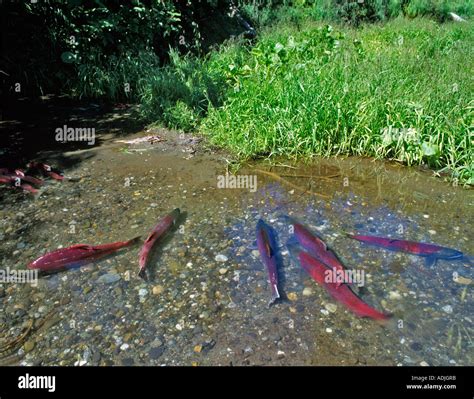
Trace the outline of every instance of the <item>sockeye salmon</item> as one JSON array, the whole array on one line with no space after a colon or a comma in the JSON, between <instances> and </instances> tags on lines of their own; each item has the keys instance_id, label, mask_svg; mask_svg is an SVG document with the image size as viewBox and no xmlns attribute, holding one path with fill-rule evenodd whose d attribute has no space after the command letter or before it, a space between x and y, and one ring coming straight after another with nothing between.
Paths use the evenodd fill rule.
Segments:
<instances>
[{"instance_id":1,"label":"sockeye salmon","mask_svg":"<svg viewBox=\"0 0 474 399\"><path fill-rule=\"evenodd\" d=\"M333 251L328 248L324 241L312 233L302 225L298 223L293 223L294 229L294 234L301 246L313 256L318 259L329 268L338 271L345 272L345 267L341 263ZM344 283L338 281L337 286L339 286Z\"/></svg>"},{"instance_id":2,"label":"sockeye salmon","mask_svg":"<svg viewBox=\"0 0 474 399\"><path fill-rule=\"evenodd\" d=\"M262 260L267 269L271 288L272 296L268 306L274 303L280 296L278 289L278 277L276 255L276 245L274 237L271 230L261 218L257 224L256 230L257 238L257 244L260 254Z\"/></svg>"},{"instance_id":3,"label":"sockeye salmon","mask_svg":"<svg viewBox=\"0 0 474 399\"><path fill-rule=\"evenodd\" d=\"M104 244L95 246L84 244L79 244L64 248L59 249L46 254L33 261L27 265L27 269L37 269L41 271L55 271L83 265L107 256L122 248L130 246L136 243L140 237L136 237L136 238L126 241Z\"/></svg>"},{"instance_id":4,"label":"sockeye salmon","mask_svg":"<svg viewBox=\"0 0 474 399\"><path fill-rule=\"evenodd\" d=\"M140 251L139 256L139 276L146 280L146 269L150 252L154 246L168 231L176 222L176 221L180 215L180 211L177 207L169 214L160 220L150 233L143 245Z\"/></svg>"},{"instance_id":5,"label":"sockeye salmon","mask_svg":"<svg viewBox=\"0 0 474 399\"><path fill-rule=\"evenodd\" d=\"M424 257L426 258L426 262L428 266L435 264L437 260L441 259L448 260L459 260L464 258L464 255L461 251L432 244L387 238L374 236L360 235L355 235L347 234L347 236L351 238L367 244L372 245L394 251L403 252Z\"/></svg>"},{"instance_id":6,"label":"sockeye salmon","mask_svg":"<svg viewBox=\"0 0 474 399\"><path fill-rule=\"evenodd\" d=\"M54 169L49 165L39 162L31 162L27 165L29 169L36 169L42 172L42 174L50 177L56 180L62 180L65 178L64 177L59 170Z\"/></svg>"},{"instance_id":7,"label":"sockeye salmon","mask_svg":"<svg viewBox=\"0 0 474 399\"><path fill-rule=\"evenodd\" d=\"M38 190L30 185L22 183L22 178L15 176L0 175L0 183L3 184L8 184L13 188L21 189L25 191L29 192L33 194L37 194Z\"/></svg>"},{"instance_id":8,"label":"sockeye salmon","mask_svg":"<svg viewBox=\"0 0 474 399\"><path fill-rule=\"evenodd\" d=\"M391 316L390 314L384 313L377 310L366 303L353 292L345 283L337 288L336 283L330 283L326 282L326 274L328 270L326 266L322 262L296 247L290 245L288 247L293 256L297 259L304 270L319 284L326 289L329 294L337 301L345 306L359 317L366 317L378 320L388 320Z\"/></svg>"}]
</instances>

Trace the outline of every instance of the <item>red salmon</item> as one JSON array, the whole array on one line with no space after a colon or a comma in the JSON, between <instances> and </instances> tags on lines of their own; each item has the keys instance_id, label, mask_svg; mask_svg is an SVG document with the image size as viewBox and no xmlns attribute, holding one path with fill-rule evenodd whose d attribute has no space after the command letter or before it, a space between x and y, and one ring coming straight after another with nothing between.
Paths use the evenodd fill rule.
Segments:
<instances>
[{"instance_id":1,"label":"red salmon","mask_svg":"<svg viewBox=\"0 0 474 399\"><path fill-rule=\"evenodd\" d=\"M262 219L260 219L257 224L256 232L257 236L257 245L263 262L267 268L272 295L269 306L275 302L280 296L278 289L278 280L276 256L276 244L272 232Z\"/></svg>"},{"instance_id":2,"label":"red salmon","mask_svg":"<svg viewBox=\"0 0 474 399\"><path fill-rule=\"evenodd\" d=\"M139 256L139 276L146 280L146 272L147 262L151 250L154 246L167 232L175 223L180 214L180 210L176 208L169 214L160 220L150 233L143 245L140 251Z\"/></svg>"},{"instance_id":3,"label":"red salmon","mask_svg":"<svg viewBox=\"0 0 474 399\"><path fill-rule=\"evenodd\" d=\"M318 259L329 268L344 272L345 268L339 260L333 251L328 248L324 241L312 233L302 225L298 223L293 223L295 236L299 242L310 254ZM338 282L337 287L344 283Z\"/></svg>"},{"instance_id":4,"label":"red salmon","mask_svg":"<svg viewBox=\"0 0 474 399\"><path fill-rule=\"evenodd\" d=\"M56 180L63 180L64 176L61 175L59 171L54 169L49 165L39 162L31 162L27 165L29 169L36 169L42 172L43 174L48 176Z\"/></svg>"},{"instance_id":5,"label":"red salmon","mask_svg":"<svg viewBox=\"0 0 474 399\"><path fill-rule=\"evenodd\" d=\"M370 245L381 247L389 250L408 253L411 254L425 257L427 265L433 265L438 259L453 260L460 260L464 258L464 255L461 251L432 244L387 238L375 236L359 235L355 235L347 234L348 237Z\"/></svg>"},{"instance_id":6,"label":"red salmon","mask_svg":"<svg viewBox=\"0 0 474 399\"><path fill-rule=\"evenodd\" d=\"M55 271L64 269L70 267L78 266L86 264L104 257L122 248L127 247L136 243L140 237L136 237L136 238L126 241L112 243L93 246L85 244L79 244L53 251L46 254L31 262L27 267L29 269L37 269L41 271Z\"/></svg>"},{"instance_id":7,"label":"red salmon","mask_svg":"<svg viewBox=\"0 0 474 399\"><path fill-rule=\"evenodd\" d=\"M338 288L335 283L326 282L326 277L329 269L320 261L309 254L293 246L289 246L290 252L298 259L300 264L310 275L317 283L324 287L333 298L345 306L359 317L368 317L377 320L388 320L392 315L378 311L366 303L355 294L345 283Z\"/></svg>"}]
</instances>

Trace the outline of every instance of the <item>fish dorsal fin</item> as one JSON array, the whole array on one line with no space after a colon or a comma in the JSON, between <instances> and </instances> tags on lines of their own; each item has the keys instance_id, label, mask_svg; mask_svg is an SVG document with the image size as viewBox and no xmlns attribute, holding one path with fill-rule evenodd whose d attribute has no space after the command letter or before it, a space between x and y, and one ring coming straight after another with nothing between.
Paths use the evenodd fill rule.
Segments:
<instances>
[{"instance_id":1,"label":"fish dorsal fin","mask_svg":"<svg viewBox=\"0 0 474 399\"><path fill-rule=\"evenodd\" d=\"M89 250L94 248L87 244L78 244L74 245L68 248L71 249L80 249Z\"/></svg>"},{"instance_id":2,"label":"fish dorsal fin","mask_svg":"<svg viewBox=\"0 0 474 399\"><path fill-rule=\"evenodd\" d=\"M269 257L273 257L273 251L268 241L267 243L266 241L265 245L267 253L267 254Z\"/></svg>"},{"instance_id":3,"label":"fish dorsal fin","mask_svg":"<svg viewBox=\"0 0 474 399\"><path fill-rule=\"evenodd\" d=\"M154 232L150 234L145 241L145 243L147 243L154 239L156 235L156 232Z\"/></svg>"}]
</instances>

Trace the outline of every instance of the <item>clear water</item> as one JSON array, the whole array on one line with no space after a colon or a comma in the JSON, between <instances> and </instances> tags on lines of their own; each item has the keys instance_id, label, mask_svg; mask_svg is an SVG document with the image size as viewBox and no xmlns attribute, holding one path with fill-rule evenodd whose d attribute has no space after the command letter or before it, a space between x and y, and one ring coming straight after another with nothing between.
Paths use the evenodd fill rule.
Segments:
<instances>
[{"instance_id":1,"label":"clear water","mask_svg":"<svg viewBox=\"0 0 474 399\"><path fill-rule=\"evenodd\" d=\"M472 270L468 264L455 261L441 261L429 268L420 257L369 247L344 236L348 231L434 243L473 254L473 191L450 185L429 173L393 164L358 158L317 160L306 165L283 160L244 165L237 174L257 176L257 190L217 188L217 176L226 174L225 154L208 150L191 137L158 130L127 135L127 139L155 133L166 140L153 144L128 145L114 142L118 137L105 130L96 147L65 148L55 162L54 151L41 152L63 169L67 179L63 182L48 181L37 197L1 187L0 234L0 267L24 269L27 263L47 252L78 243L99 244L145 236L160 218L178 206L185 214L178 227L158 249L149 266L150 278L147 283L137 276L139 245L99 262L77 269L41 277L37 286L7 283L0 286L0 347L28 331L21 344L3 352L2 364L83 365L101 364L168 365L398 365L464 365L473 364L473 325ZM335 301L289 258L285 245L291 235L286 215L293 216L323 237L348 268L363 270L367 281L358 294L373 307L394 313L394 318L386 325L355 316ZM255 224L260 217L275 229L280 247L280 286L285 298L269 308L270 290L265 269L258 256L255 239ZM260 173L254 169L272 170L294 186ZM307 189L329 197L325 198L303 192ZM105 275L114 275L113 282L103 282ZM463 277L462 283L453 279L454 272Z\"/></svg>"}]
</instances>

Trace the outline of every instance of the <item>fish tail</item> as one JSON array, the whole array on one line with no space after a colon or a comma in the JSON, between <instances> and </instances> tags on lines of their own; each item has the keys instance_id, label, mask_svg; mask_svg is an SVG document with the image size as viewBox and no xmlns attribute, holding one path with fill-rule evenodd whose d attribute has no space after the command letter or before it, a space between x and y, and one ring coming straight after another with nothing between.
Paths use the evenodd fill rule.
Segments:
<instances>
[{"instance_id":1,"label":"fish tail","mask_svg":"<svg viewBox=\"0 0 474 399\"><path fill-rule=\"evenodd\" d=\"M275 284L276 285L272 285L272 295L271 299L268 304L268 308L269 307L276 302L276 300L280 299L280 296L277 285Z\"/></svg>"},{"instance_id":2,"label":"fish tail","mask_svg":"<svg viewBox=\"0 0 474 399\"><path fill-rule=\"evenodd\" d=\"M146 273L146 269L143 268L142 270L141 268L138 274L138 276L142 278L143 280L148 281L148 277Z\"/></svg>"},{"instance_id":3,"label":"fish tail","mask_svg":"<svg viewBox=\"0 0 474 399\"><path fill-rule=\"evenodd\" d=\"M127 245L132 245L136 244L141 241L141 236L136 236L138 237L135 237L131 239L127 242Z\"/></svg>"}]
</instances>

